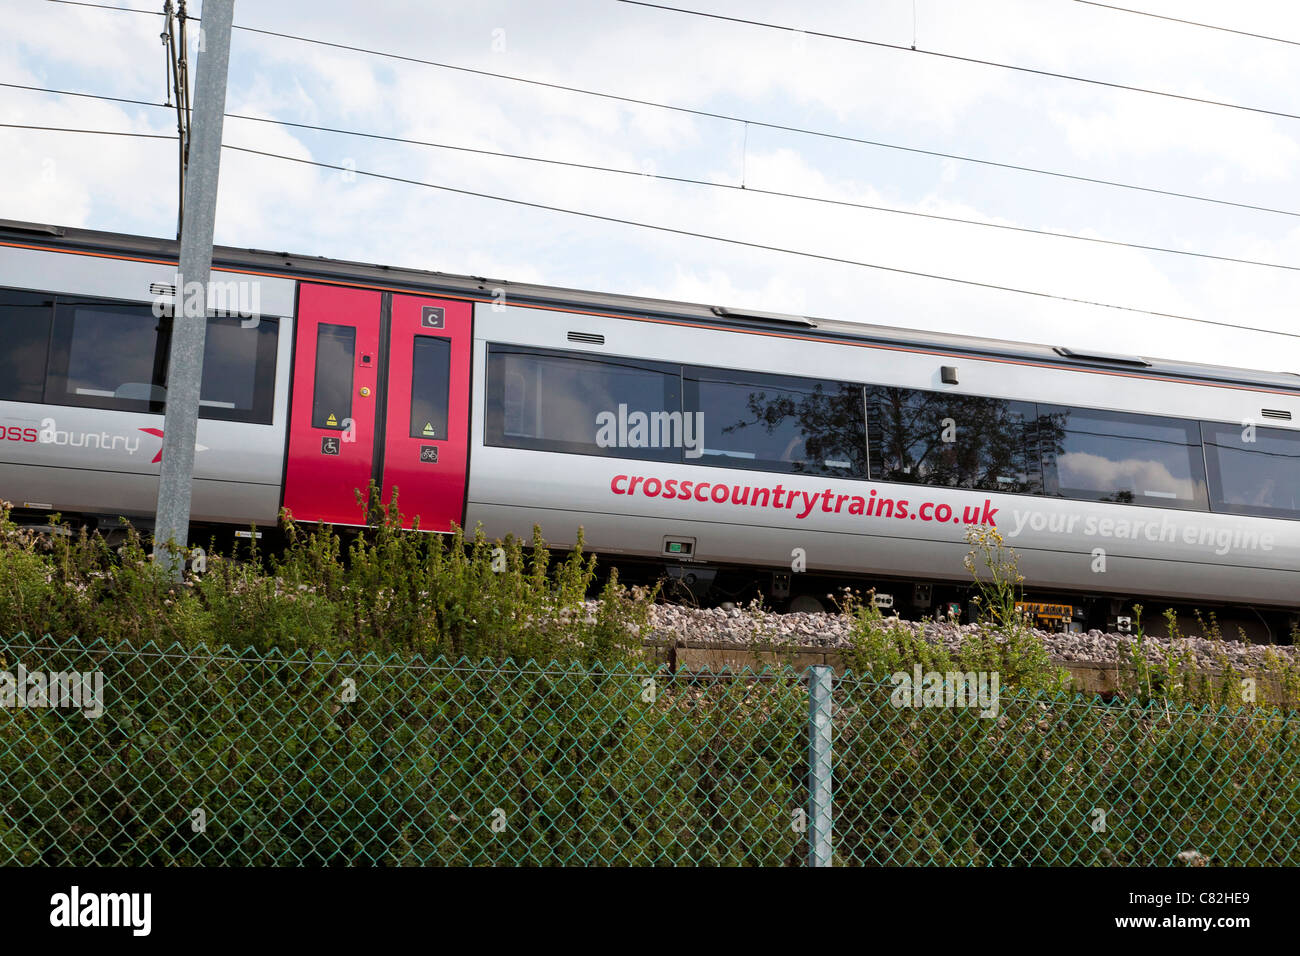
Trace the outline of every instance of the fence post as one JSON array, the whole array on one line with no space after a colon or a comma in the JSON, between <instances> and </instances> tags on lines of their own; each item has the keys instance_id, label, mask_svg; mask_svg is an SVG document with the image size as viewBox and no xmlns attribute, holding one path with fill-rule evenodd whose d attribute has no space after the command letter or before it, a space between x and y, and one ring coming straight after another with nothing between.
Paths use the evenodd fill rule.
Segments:
<instances>
[{"instance_id":1,"label":"fence post","mask_svg":"<svg viewBox=\"0 0 1300 956\"><path fill-rule=\"evenodd\" d=\"M826 666L814 666L809 669L809 825L809 865L813 867L830 867L832 860L832 688L833 668Z\"/></svg>"}]
</instances>

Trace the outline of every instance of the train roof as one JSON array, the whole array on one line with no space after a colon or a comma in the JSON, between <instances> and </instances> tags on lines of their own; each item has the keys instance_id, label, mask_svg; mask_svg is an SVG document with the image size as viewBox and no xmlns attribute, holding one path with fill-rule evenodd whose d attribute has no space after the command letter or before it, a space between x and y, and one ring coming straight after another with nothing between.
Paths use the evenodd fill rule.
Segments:
<instances>
[{"instance_id":1,"label":"train roof","mask_svg":"<svg viewBox=\"0 0 1300 956\"><path fill-rule=\"evenodd\" d=\"M1124 370L1148 376L1264 386L1300 393L1300 373L1263 371L956 334L910 329L849 321L712 306L669 300L571 289L264 250L218 246L214 248L214 265L224 268L381 285L442 292L487 301L497 289L504 289L511 304L548 306L630 317L650 317L683 320L702 326L770 333L777 331L825 341L846 340L925 349L957 355L988 356L1066 368ZM33 245L175 262L179 254L179 240L137 236L101 231L0 219L0 244Z\"/></svg>"}]
</instances>

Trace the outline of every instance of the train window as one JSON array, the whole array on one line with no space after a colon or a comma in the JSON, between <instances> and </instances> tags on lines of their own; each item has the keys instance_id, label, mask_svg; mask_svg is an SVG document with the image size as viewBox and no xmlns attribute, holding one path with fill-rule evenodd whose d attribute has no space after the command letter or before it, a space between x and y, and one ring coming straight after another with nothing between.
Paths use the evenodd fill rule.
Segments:
<instances>
[{"instance_id":1,"label":"train window","mask_svg":"<svg viewBox=\"0 0 1300 956\"><path fill-rule=\"evenodd\" d=\"M418 437L445 440L448 434L448 413L451 348L450 339L417 335L414 340L411 403L410 437Z\"/></svg>"},{"instance_id":2,"label":"train window","mask_svg":"<svg viewBox=\"0 0 1300 956\"><path fill-rule=\"evenodd\" d=\"M1269 517L1300 519L1300 432L1282 429L1214 423L1201 423L1213 509L1218 512Z\"/></svg>"},{"instance_id":3,"label":"train window","mask_svg":"<svg viewBox=\"0 0 1300 956\"><path fill-rule=\"evenodd\" d=\"M759 470L850 478L866 478L866 444L862 386L814 379L687 366L683 371L684 409L689 413L701 413L704 439L698 456L687 457L701 464Z\"/></svg>"},{"instance_id":4,"label":"train window","mask_svg":"<svg viewBox=\"0 0 1300 956\"><path fill-rule=\"evenodd\" d=\"M1042 493L1042 477L1036 429L1036 407L1033 403L873 385L867 389L867 414L872 479L1028 494Z\"/></svg>"},{"instance_id":5,"label":"train window","mask_svg":"<svg viewBox=\"0 0 1300 956\"><path fill-rule=\"evenodd\" d=\"M45 400L51 403L116 410L161 413L165 410L167 371L170 355L171 317L155 317L152 306L92 301L56 300ZM206 325L204 364L200 395L200 418L209 419L271 423L279 320L265 317L248 329L240 318L210 318Z\"/></svg>"},{"instance_id":6,"label":"train window","mask_svg":"<svg viewBox=\"0 0 1300 956\"><path fill-rule=\"evenodd\" d=\"M0 354L0 400L38 403L42 401L53 304L53 297L36 293L0 290L0 333L4 336L5 347Z\"/></svg>"},{"instance_id":7,"label":"train window","mask_svg":"<svg viewBox=\"0 0 1300 956\"><path fill-rule=\"evenodd\" d=\"M344 422L351 417L355 359L356 327L323 323L318 326L312 416L312 427L344 430Z\"/></svg>"},{"instance_id":8,"label":"train window","mask_svg":"<svg viewBox=\"0 0 1300 956\"><path fill-rule=\"evenodd\" d=\"M274 388L279 319L263 317L249 328L241 318L223 318L208 319L205 343L204 364L200 398L200 417L210 419L270 424L273 416Z\"/></svg>"},{"instance_id":9,"label":"train window","mask_svg":"<svg viewBox=\"0 0 1300 956\"><path fill-rule=\"evenodd\" d=\"M1207 495L1199 428L1196 422L1117 412L1039 405L1039 433L1043 456L1046 494L1085 500L1129 503L1168 508L1207 510Z\"/></svg>"},{"instance_id":10,"label":"train window","mask_svg":"<svg viewBox=\"0 0 1300 956\"><path fill-rule=\"evenodd\" d=\"M163 412L165 396L165 369L170 343L169 320L155 317L151 306L68 300L57 300L49 360L46 400L54 403L128 411Z\"/></svg>"},{"instance_id":11,"label":"train window","mask_svg":"<svg viewBox=\"0 0 1300 956\"><path fill-rule=\"evenodd\" d=\"M679 398L680 368L653 362L580 353L533 350L494 345L489 349L486 415L486 441L490 445L644 460L677 461L681 456L684 431Z\"/></svg>"}]
</instances>

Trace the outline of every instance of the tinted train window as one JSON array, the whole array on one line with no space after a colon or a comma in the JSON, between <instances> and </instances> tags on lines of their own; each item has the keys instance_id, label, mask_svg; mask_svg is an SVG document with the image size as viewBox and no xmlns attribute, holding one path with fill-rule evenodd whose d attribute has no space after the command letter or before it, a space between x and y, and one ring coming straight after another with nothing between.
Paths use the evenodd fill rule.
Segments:
<instances>
[{"instance_id":1,"label":"tinted train window","mask_svg":"<svg viewBox=\"0 0 1300 956\"><path fill-rule=\"evenodd\" d=\"M165 370L170 340L169 321L153 315L152 306L59 300L56 305L46 400L54 403L131 411L162 412L165 398Z\"/></svg>"},{"instance_id":2,"label":"tinted train window","mask_svg":"<svg viewBox=\"0 0 1300 956\"><path fill-rule=\"evenodd\" d=\"M581 353L528 351L506 346L492 346L489 352L486 417L487 443L493 445L625 458L673 461L681 459L682 422L679 394L680 373L677 367L630 359L586 355Z\"/></svg>"},{"instance_id":3,"label":"tinted train window","mask_svg":"<svg viewBox=\"0 0 1300 956\"><path fill-rule=\"evenodd\" d=\"M3 337L4 347L0 352L0 400L37 403L42 401L53 304L52 296L35 293L0 290L0 333Z\"/></svg>"},{"instance_id":4,"label":"tinted train window","mask_svg":"<svg viewBox=\"0 0 1300 956\"><path fill-rule=\"evenodd\" d=\"M1046 492L1050 495L1088 500L1141 504L1167 508L1206 509L1207 496L1198 422L1122 413L1039 405L1039 432L1042 445Z\"/></svg>"},{"instance_id":5,"label":"tinted train window","mask_svg":"<svg viewBox=\"0 0 1300 956\"><path fill-rule=\"evenodd\" d=\"M451 342L447 339L417 335L414 341L413 359L410 436L444 440L447 436Z\"/></svg>"},{"instance_id":6,"label":"tinted train window","mask_svg":"<svg viewBox=\"0 0 1300 956\"><path fill-rule=\"evenodd\" d=\"M862 386L829 381L740 371L688 367L683 370L684 410L702 413L704 440L700 455L686 460L708 465L847 478L866 478L866 452Z\"/></svg>"},{"instance_id":7,"label":"tinted train window","mask_svg":"<svg viewBox=\"0 0 1300 956\"><path fill-rule=\"evenodd\" d=\"M1033 403L888 387L875 386L867 388L868 420L872 479L1019 493L1041 493L1042 479L1036 428L1036 407Z\"/></svg>"},{"instance_id":8,"label":"tinted train window","mask_svg":"<svg viewBox=\"0 0 1300 956\"><path fill-rule=\"evenodd\" d=\"M1300 432L1271 428L1246 429L1238 425L1203 423L1202 428L1213 510L1221 512L1269 517L1300 519Z\"/></svg>"},{"instance_id":9,"label":"tinted train window","mask_svg":"<svg viewBox=\"0 0 1300 956\"><path fill-rule=\"evenodd\" d=\"M270 424L273 417L274 387L279 320L275 318L262 318L251 328L244 327L243 320L232 318L210 318L207 325L199 414L201 418Z\"/></svg>"},{"instance_id":10,"label":"tinted train window","mask_svg":"<svg viewBox=\"0 0 1300 956\"><path fill-rule=\"evenodd\" d=\"M44 399L51 403L118 410L162 413L165 409L167 371L170 355L171 317L154 317L152 306L66 300L57 300L49 360L48 389ZM201 418L266 423L272 420L279 320L265 317L251 328L244 328L239 318L214 318L207 321L199 413Z\"/></svg>"},{"instance_id":11,"label":"tinted train window","mask_svg":"<svg viewBox=\"0 0 1300 956\"><path fill-rule=\"evenodd\" d=\"M355 355L356 328L352 326L320 324L318 328L312 413L312 427L344 429L344 421L351 416Z\"/></svg>"}]
</instances>

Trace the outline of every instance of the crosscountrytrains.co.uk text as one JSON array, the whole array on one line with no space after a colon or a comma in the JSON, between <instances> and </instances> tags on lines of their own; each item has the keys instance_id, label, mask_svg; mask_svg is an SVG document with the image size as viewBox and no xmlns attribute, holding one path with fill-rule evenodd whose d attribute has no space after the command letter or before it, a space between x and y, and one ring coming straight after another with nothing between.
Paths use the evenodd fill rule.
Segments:
<instances>
[{"instance_id":1,"label":"crosscountrytrains.co.uk text","mask_svg":"<svg viewBox=\"0 0 1300 956\"><path fill-rule=\"evenodd\" d=\"M882 497L873 489L867 496L838 494L831 489L815 492L787 489L781 484L766 487L693 481L620 474L611 478L611 492L620 495L642 495L646 497L732 504L793 511L799 519L806 518L816 509L829 514L846 513L856 515L995 526L998 509L987 498L982 506L965 506L960 514L949 504L926 501L915 507L910 500Z\"/></svg>"}]
</instances>

